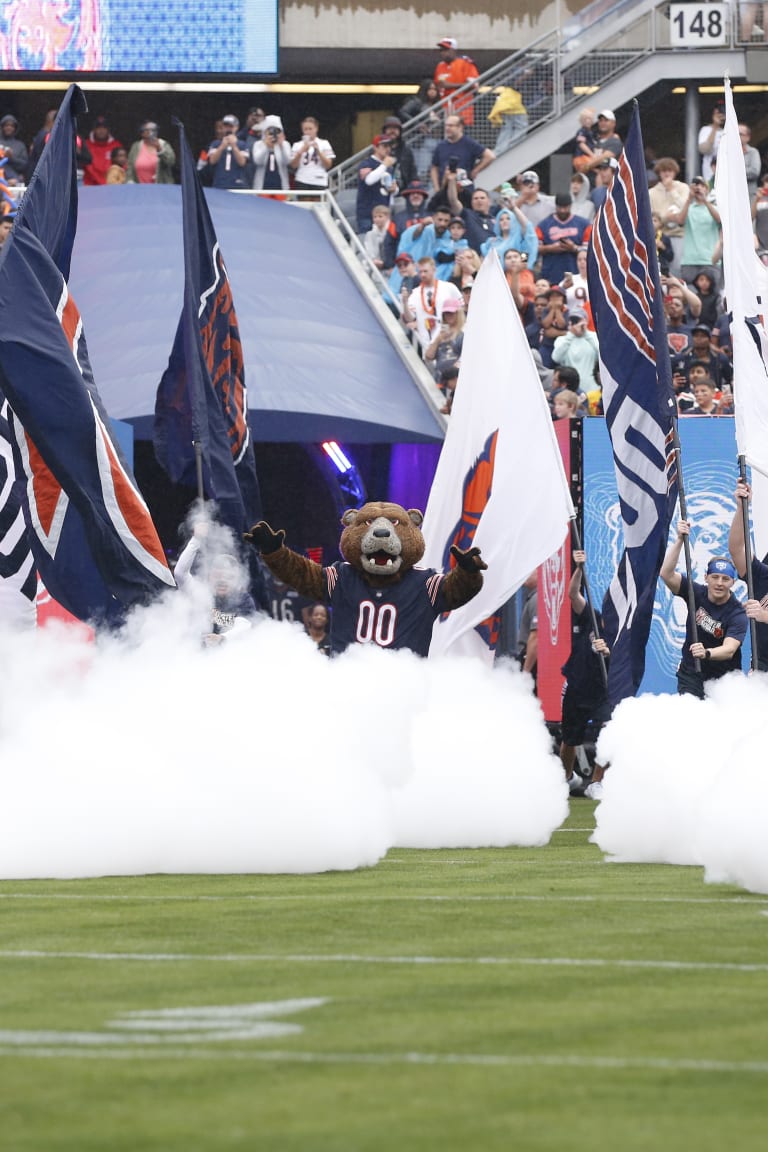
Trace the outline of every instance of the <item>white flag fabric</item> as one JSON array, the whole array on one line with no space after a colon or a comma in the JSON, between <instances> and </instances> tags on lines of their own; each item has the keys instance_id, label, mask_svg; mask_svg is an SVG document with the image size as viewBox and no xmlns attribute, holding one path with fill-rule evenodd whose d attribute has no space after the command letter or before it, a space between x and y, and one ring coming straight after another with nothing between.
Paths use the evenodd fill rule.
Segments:
<instances>
[{"instance_id":1,"label":"white flag fabric","mask_svg":"<svg viewBox=\"0 0 768 1152\"><path fill-rule=\"evenodd\" d=\"M735 430L738 450L753 470L753 512L756 552L761 558L768 549L768 388L766 314L768 307L768 270L756 254L745 166L729 78L725 77L726 123L718 149L715 185L717 203L722 222L724 283L727 310L732 314L731 334L734 375Z\"/></svg>"},{"instance_id":2,"label":"white flag fabric","mask_svg":"<svg viewBox=\"0 0 768 1152\"><path fill-rule=\"evenodd\" d=\"M486 257L474 284L470 311L465 328L459 377L448 429L428 501L423 529L426 542L425 565L447 571L452 565L449 548L478 546L487 565L482 591L470 603L440 619L434 624L430 655L489 651L488 637L485 643L472 631L497 612L533 570L561 547L574 511L548 405L516 307L495 250Z\"/></svg>"}]
</instances>

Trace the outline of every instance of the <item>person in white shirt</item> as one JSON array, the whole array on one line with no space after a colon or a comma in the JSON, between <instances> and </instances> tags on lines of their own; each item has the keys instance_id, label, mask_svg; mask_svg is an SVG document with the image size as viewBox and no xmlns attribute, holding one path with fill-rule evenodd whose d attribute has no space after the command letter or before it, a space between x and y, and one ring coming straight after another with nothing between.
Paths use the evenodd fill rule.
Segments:
<instances>
[{"instance_id":1,"label":"person in white shirt","mask_svg":"<svg viewBox=\"0 0 768 1152\"><path fill-rule=\"evenodd\" d=\"M452 282L437 279L435 273L436 266L433 257L424 257L418 261L419 284L409 295L406 288L402 290L401 301L403 306L402 319L407 326L415 329L420 345L425 349L430 345L441 323L443 305L450 299L457 300L463 305L463 299L460 291Z\"/></svg>"},{"instance_id":2,"label":"person in white shirt","mask_svg":"<svg viewBox=\"0 0 768 1152\"><path fill-rule=\"evenodd\" d=\"M306 191L324 190L328 188L328 172L335 159L335 153L329 141L319 138L319 122L314 116L307 116L301 122L302 139L292 145L289 167L295 173L294 184L295 190Z\"/></svg>"}]
</instances>

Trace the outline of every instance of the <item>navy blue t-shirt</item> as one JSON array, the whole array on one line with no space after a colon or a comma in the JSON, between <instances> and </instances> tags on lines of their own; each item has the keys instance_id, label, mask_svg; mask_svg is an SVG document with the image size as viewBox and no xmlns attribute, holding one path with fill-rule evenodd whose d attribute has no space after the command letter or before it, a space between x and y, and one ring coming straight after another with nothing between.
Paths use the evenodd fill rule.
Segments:
<instances>
[{"instance_id":1,"label":"navy blue t-shirt","mask_svg":"<svg viewBox=\"0 0 768 1152\"><path fill-rule=\"evenodd\" d=\"M607 699L607 689L601 666L601 656L593 651L592 646L595 636L590 610L587 604L580 614L576 617L572 631L571 654L561 670L567 681L567 690L574 700L585 705L596 705ZM598 628L602 631L602 618L597 614Z\"/></svg>"},{"instance_id":2,"label":"navy blue t-shirt","mask_svg":"<svg viewBox=\"0 0 768 1152\"><path fill-rule=\"evenodd\" d=\"M438 181L441 183L446 168L451 160L455 158L458 169L464 169L469 179L473 170L484 154L484 147L471 137L464 135L459 140L454 142L443 140L435 147L431 163L438 168Z\"/></svg>"},{"instance_id":3,"label":"navy blue t-shirt","mask_svg":"<svg viewBox=\"0 0 768 1152\"><path fill-rule=\"evenodd\" d=\"M694 582L693 586L697 631L695 632L689 613L685 642L680 666L695 672L695 662L690 653L690 646L699 640L706 648L719 648L725 638L736 638L740 645L733 657L727 661L701 660L700 665L702 680L709 680L718 678L733 670L742 670L742 645L746 634L747 616L743 606L732 594L724 604L713 604L709 599L707 586ZM681 574L681 586L677 595L688 603L688 578Z\"/></svg>"},{"instance_id":4,"label":"navy blue t-shirt","mask_svg":"<svg viewBox=\"0 0 768 1152\"><path fill-rule=\"evenodd\" d=\"M327 589L326 600L332 610L331 633L332 652L338 653L355 643L374 643L384 648L409 649L421 656L427 656L435 619L447 609L443 588L444 574L433 569L415 568L407 571L400 580L380 588L372 587L358 570L347 562L337 562L324 569Z\"/></svg>"}]
</instances>

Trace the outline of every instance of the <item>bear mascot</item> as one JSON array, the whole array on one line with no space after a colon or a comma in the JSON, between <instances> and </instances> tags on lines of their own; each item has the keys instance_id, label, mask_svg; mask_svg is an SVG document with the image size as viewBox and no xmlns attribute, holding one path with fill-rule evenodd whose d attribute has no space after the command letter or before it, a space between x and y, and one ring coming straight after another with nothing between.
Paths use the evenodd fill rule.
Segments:
<instances>
[{"instance_id":1,"label":"bear mascot","mask_svg":"<svg viewBox=\"0 0 768 1152\"><path fill-rule=\"evenodd\" d=\"M477 547L464 550L451 546L455 567L447 574L431 569L416 567L426 548L420 527L423 520L420 511L385 502L368 502L360 510L350 509L343 515L340 550L343 560L324 567L284 546L285 531L275 531L262 520L243 537L258 550L272 574L307 597L327 604L331 610L331 653L339 653L353 643L374 643L384 648L409 649L422 656L428 655L433 623L438 616L467 604L481 589L483 581L482 571L487 568Z\"/></svg>"}]
</instances>

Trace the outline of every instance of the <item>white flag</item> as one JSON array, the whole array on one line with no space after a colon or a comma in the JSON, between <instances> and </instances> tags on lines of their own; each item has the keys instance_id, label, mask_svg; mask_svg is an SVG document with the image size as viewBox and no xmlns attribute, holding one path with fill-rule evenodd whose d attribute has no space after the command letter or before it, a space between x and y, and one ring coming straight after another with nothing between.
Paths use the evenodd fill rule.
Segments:
<instances>
[{"instance_id":1,"label":"white flag","mask_svg":"<svg viewBox=\"0 0 768 1152\"><path fill-rule=\"evenodd\" d=\"M447 570L451 565L449 546L479 547L487 566L482 590L472 601L435 622L429 655L489 650L478 638L476 647L467 644L474 629L496 613L533 570L561 547L574 511L548 405L516 307L495 250L486 257L474 284L470 311L465 328L459 377L449 424L425 514L426 566Z\"/></svg>"},{"instance_id":2,"label":"white flag","mask_svg":"<svg viewBox=\"0 0 768 1152\"><path fill-rule=\"evenodd\" d=\"M768 307L768 270L756 254L750 202L743 155L729 79L726 75L725 83L726 123L718 149L715 183L717 205L721 215L723 239L723 260L726 306L732 316L731 335L734 376L735 427L738 452L753 469L753 517L757 555L762 556L768 549L768 390L766 314Z\"/></svg>"}]
</instances>

